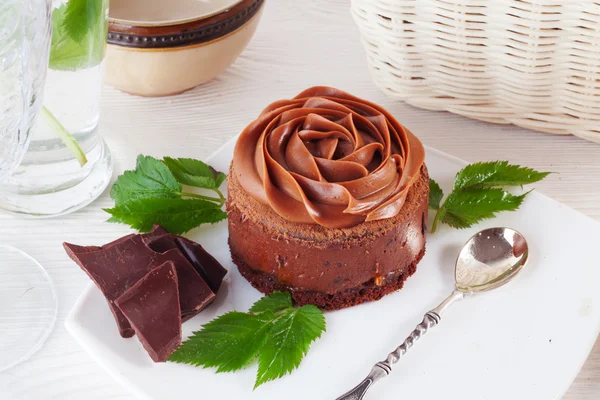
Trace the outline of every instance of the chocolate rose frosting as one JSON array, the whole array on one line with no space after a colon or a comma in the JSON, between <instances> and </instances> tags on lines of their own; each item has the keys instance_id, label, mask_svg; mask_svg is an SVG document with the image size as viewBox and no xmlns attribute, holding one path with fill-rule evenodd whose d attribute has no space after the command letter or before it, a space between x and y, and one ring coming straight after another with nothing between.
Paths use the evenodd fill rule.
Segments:
<instances>
[{"instance_id":1,"label":"chocolate rose frosting","mask_svg":"<svg viewBox=\"0 0 600 400\"><path fill-rule=\"evenodd\" d=\"M328 228L348 228L363 222L390 218L399 214L409 189L419 176L424 159L424 150L420 141L380 106L330 87L312 87L292 99L276 101L267 107L256 120L243 130L237 142L233 160L233 170L242 187L256 200L271 206L274 211L287 220L299 223L318 224Z\"/></svg>"}]
</instances>

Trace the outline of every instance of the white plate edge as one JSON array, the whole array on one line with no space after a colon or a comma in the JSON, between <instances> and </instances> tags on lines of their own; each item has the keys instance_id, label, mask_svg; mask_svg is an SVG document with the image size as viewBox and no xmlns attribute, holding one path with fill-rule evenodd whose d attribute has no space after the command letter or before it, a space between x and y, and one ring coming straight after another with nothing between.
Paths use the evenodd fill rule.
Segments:
<instances>
[{"instance_id":1,"label":"white plate edge","mask_svg":"<svg viewBox=\"0 0 600 400\"><path fill-rule=\"evenodd\" d=\"M112 367L105 363L101 357L97 357L95 351L89 346L83 338L88 336L81 326L76 320L75 315L79 313L83 303L90 294L93 289L98 290L93 282L89 282L86 287L78 298L65 320L64 325L68 332L89 356L95 362L110 376L119 384L131 392L137 398L145 400L153 400L153 398L147 395L143 390L120 374L115 371Z\"/></svg>"},{"instance_id":2,"label":"white plate edge","mask_svg":"<svg viewBox=\"0 0 600 400\"><path fill-rule=\"evenodd\" d=\"M65 320L64 325L67 330L88 355L103 369L120 384L132 392L136 397L146 400L154 400L149 396L137 385L131 382L112 370L110 366L105 363L99 358L95 356L95 352L80 339L87 335L81 327L76 321L75 316L80 310L86 298L95 287L94 282L89 282L71 309ZM559 394L554 400L562 398L567 392L585 364L600 334L600 318L597 322L596 335L588 345L587 356L581 363L579 367L569 380L565 388L562 389ZM588 220L599 225L599 222L583 213L563 204L540 192L534 191L532 195L542 197L544 200L553 202L566 207ZM444 157L463 165L469 165L467 161L434 148L425 145L426 152L434 153L439 156ZM236 142L239 134L228 140L204 160L210 162L218 154L231 144L231 142Z\"/></svg>"}]
</instances>

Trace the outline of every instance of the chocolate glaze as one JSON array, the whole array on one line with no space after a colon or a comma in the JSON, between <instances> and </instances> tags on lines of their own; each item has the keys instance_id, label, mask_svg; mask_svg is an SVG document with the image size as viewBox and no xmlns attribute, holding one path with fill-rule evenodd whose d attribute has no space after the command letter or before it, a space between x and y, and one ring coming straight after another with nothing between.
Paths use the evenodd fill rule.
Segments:
<instances>
[{"instance_id":1,"label":"chocolate glaze","mask_svg":"<svg viewBox=\"0 0 600 400\"><path fill-rule=\"evenodd\" d=\"M348 228L364 222L392 218L400 212L410 188L418 178L425 154L421 142L380 106L331 87L314 87L304 91L291 100L280 100L269 105L254 122L244 129L236 144L232 165L239 183L255 200L268 205L278 214L289 221L306 224L318 224L328 228Z\"/></svg>"},{"instance_id":2,"label":"chocolate glaze","mask_svg":"<svg viewBox=\"0 0 600 400\"><path fill-rule=\"evenodd\" d=\"M115 304L132 326L140 341L154 362L165 362L173 351L178 348L181 343L181 327L180 300L178 288L178 279L175 266L172 262L166 262L149 272L124 293L115 300Z\"/></svg>"}]
</instances>

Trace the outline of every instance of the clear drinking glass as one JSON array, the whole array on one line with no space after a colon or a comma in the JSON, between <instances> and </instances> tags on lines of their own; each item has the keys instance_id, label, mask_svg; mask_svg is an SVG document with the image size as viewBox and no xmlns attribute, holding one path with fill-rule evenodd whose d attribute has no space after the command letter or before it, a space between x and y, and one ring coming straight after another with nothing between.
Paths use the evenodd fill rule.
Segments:
<instances>
[{"instance_id":1,"label":"clear drinking glass","mask_svg":"<svg viewBox=\"0 0 600 400\"><path fill-rule=\"evenodd\" d=\"M41 98L48 60L48 52L50 37L50 0L0 0L0 182L9 179L25 153L29 142L35 118L41 106ZM57 314L57 300L54 288L45 270L32 258L23 252L10 246L0 244L0 372L28 358L41 346L54 326Z\"/></svg>"},{"instance_id":2,"label":"clear drinking glass","mask_svg":"<svg viewBox=\"0 0 600 400\"><path fill-rule=\"evenodd\" d=\"M29 146L14 174L0 185L0 208L10 212L39 217L59 215L74 211L90 203L100 195L109 183L112 173L112 162L110 152L98 132L100 98L103 79L103 62L107 38L108 0L52 0L52 32L47 76L44 91L44 104L34 128Z\"/></svg>"}]
</instances>

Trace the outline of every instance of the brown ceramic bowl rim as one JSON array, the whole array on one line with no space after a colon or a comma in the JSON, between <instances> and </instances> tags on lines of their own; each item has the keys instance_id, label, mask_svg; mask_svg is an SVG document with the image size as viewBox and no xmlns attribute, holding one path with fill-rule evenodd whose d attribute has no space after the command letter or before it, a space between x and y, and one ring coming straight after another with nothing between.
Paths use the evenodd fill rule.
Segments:
<instances>
[{"instance_id":1,"label":"brown ceramic bowl rim","mask_svg":"<svg viewBox=\"0 0 600 400\"><path fill-rule=\"evenodd\" d=\"M240 28L252 19L260 10L265 0L242 0L231 7L208 17L203 16L196 19L177 24L144 26L118 22L118 20L109 19L108 34L108 43L114 45L133 48L152 49L190 46L212 41L221 37L226 36Z\"/></svg>"},{"instance_id":2,"label":"brown ceramic bowl rim","mask_svg":"<svg viewBox=\"0 0 600 400\"><path fill-rule=\"evenodd\" d=\"M203 13L193 14L189 14L184 17L179 17L169 18L162 20L153 20L135 19L119 17L111 15L113 11L113 8L118 8L112 4L111 5L109 15L109 20L118 24L132 26L140 26L153 27L175 25L179 25L190 22L196 21L207 18L225 11L233 7L243 0L223 0L223 4ZM128 0L120 0L124 2Z\"/></svg>"}]
</instances>

